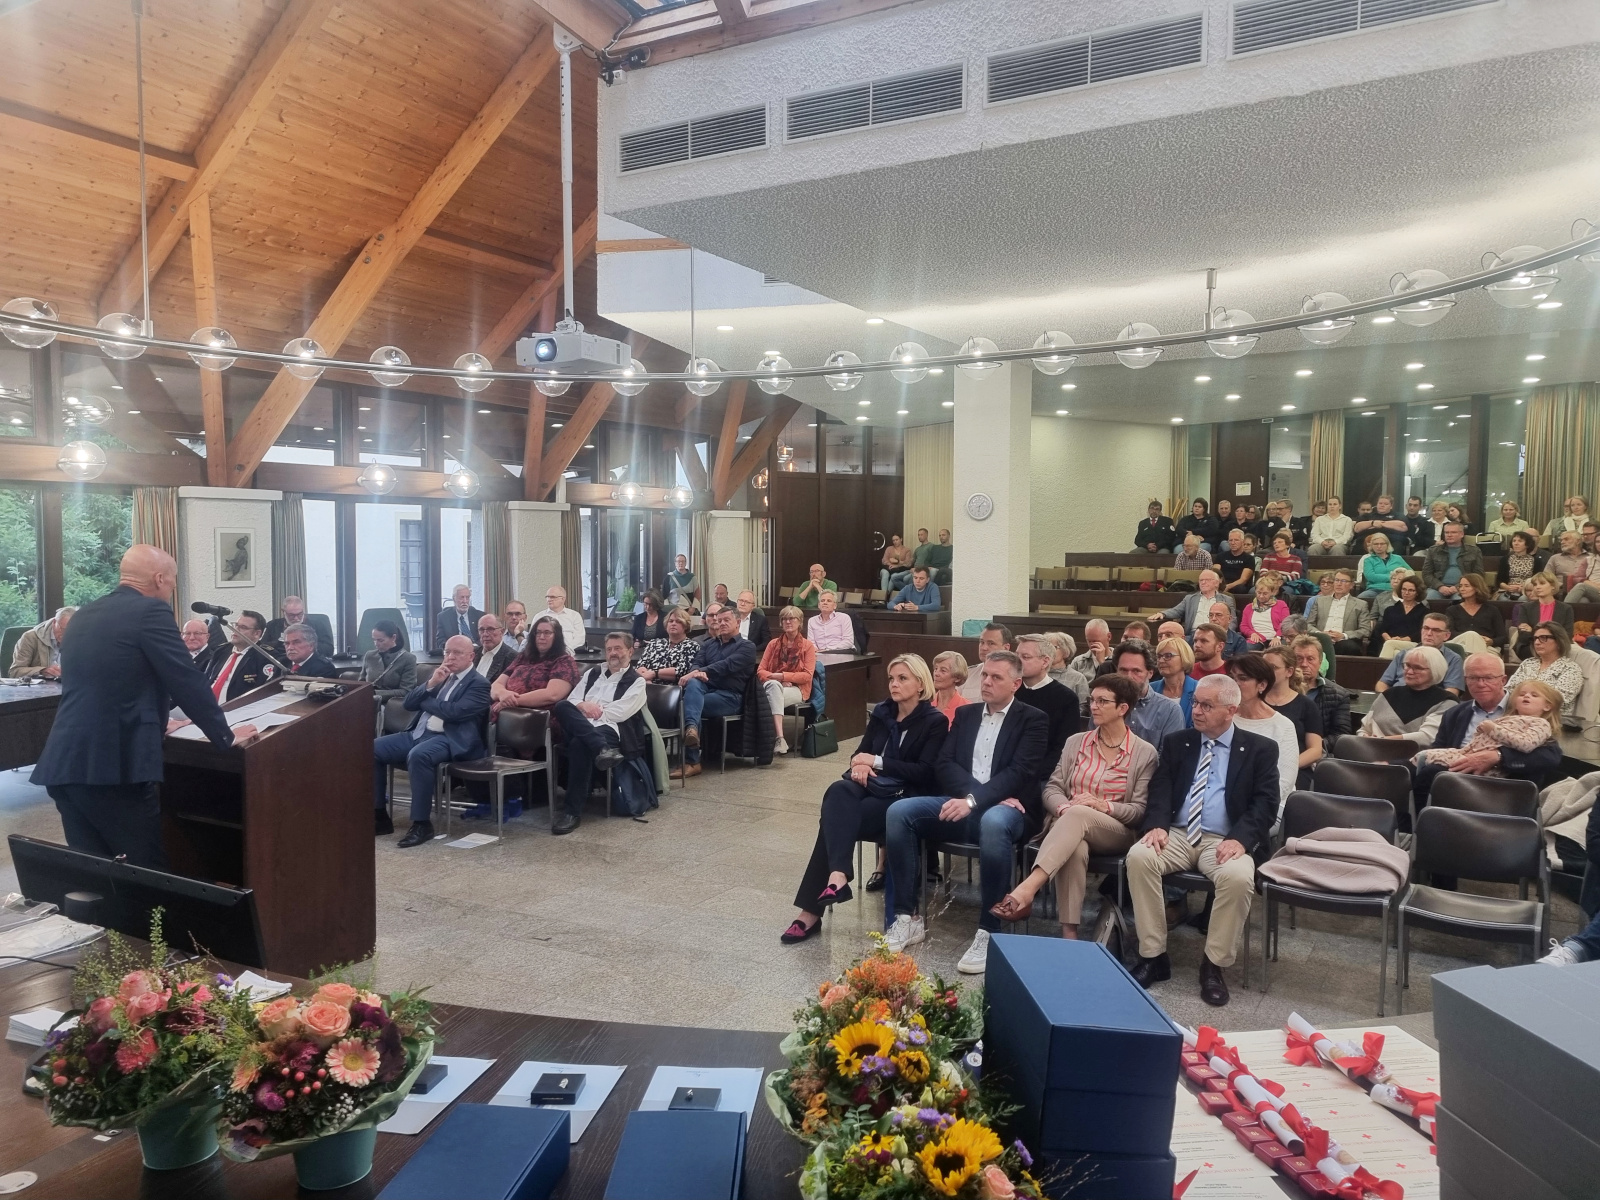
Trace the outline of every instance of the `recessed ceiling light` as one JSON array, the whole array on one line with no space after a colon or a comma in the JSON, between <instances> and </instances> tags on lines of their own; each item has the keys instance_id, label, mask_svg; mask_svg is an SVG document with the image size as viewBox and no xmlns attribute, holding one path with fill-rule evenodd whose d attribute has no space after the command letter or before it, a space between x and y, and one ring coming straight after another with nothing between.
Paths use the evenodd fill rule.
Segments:
<instances>
[{"instance_id":1,"label":"recessed ceiling light","mask_svg":"<svg viewBox=\"0 0 1600 1200\"><path fill-rule=\"evenodd\" d=\"M868 420L868 417L865 415L858 415L855 419L859 422L864 422Z\"/></svg>"},{"instance_id":2,"label":"recessed ceiling light","mask_svg":"<svg viewBox=\"0 0 1600 1200\"><path fill-rule=\"evenodd\" d=\"M1311 376L1314 372L1310 369L1303 369L1305 368L1296 370L1295 375L1302 378Z\"/></svg>"},{"instance_id":3,"label":"recessed ceiling light","mask_svg":"<svg viewBox=\"0 0 1600 1200\"><path fill-rule=\"evenodd\" d=\"M866 324L871 325L880 325L884 323L884 319L875 317L866 319Z\"/></svg>"},{"instance_id":4,"label":"recessed ceiling light","mask_svg":"<svg viewBox=\"0 0 1600 1200\"><path fill-rule=\"evenodd\" d=\"M897 415L909 415L909 410L905 409L897 409Z\"/></svg>"},{"instance_id":5,"label":"recessed ceiling light","mask_svg":"<svg viewBox=\"0 0 1600 1200\"><path fill-rule=\"evenodd\" d=\"M1453 421L1447 422L1447 427L1454 428L1457 423Z\"/></svg>"},{"instance_id":6,"label":"recessed ceiling light","mask_svg":"<svg viewBox=\"0 0 1600 1200\"><path fill-rule=\"evenodd\" d=\"M359 406L359 411L371 411L371 406Z\"/></svg>"},{"instance_id":7,"label":"recessed ceiling light","mask_svg":"<svg viewBox=\"0 0 1600 1200\"><path fill-rule=\"evenodd\" d=\"M1426 364L1419 362L1412 362L1405 364L1404 369L1410 371L1423 369Z\"/></svg>"},{"instance_id":8,"label":"recessed ceiling light","mask_svg":"<svg viewBox=\"0 0 1600 1200\"><path fill-rule=\"evenodd\" d=\"M154 378L156 382L164 383L164 378L157 376Z\"/></svg>"},{"instance_id":9,"label":"recessed ceiling light","mask_svg":"<svg viewBox=\"0 0 1600 1200\"><path fill-rule=\"evenodd\" d=\"M1180 417L1171 417L1171 423L1176 424L1183 423L1184 418Z\"/></svg>"},{"instance_id":10,"label":"recessed ceiling light","mask_svg":"<svg viewBox=\"0 0 1600 1200\"><path fill-rule=\"evenodd\" d=\"M1536 305L1536 308L1542 310L1552 310L1562 307L1562 302L1550 300L1546 300Z\"/></svg>"},{"instance_id":11,"label":"recessed ceiling light","mask_svg":"<svg viewBox=\"0 0 1600 1200\"><path fill-rule=\"evenodd\" d=\"M1076 383L1066 383L1061 385L1061 390L1068 391L1076 390Z\"/></svg>"},{"instance_id":12,"label":"recessed ceiling light","mask_svg":"<svg viewBox=\"0 0 1600 1200\"><path fill-rule=\"evenodd\" d=\"M940 375L944 374L944 369L941 367L933 367L928 369L928 374L933 375Z\"/></svg>"},{"instance_id":13,"label":"recessed ceiling light","mask_svg":"<svg viewBox=\"0 0 1600 1200\"><path fill-rule=\"evenodd\" d=\"M363 425L358 425L358 431L364 431L368 428Z\"/></svg>"},{"instance_id":14,"label":"recessed ceiling light","mask_svg":"<svg viewBox=\"0 0 1600 1200\"><path fill-rule=\"evenodd\" d=\"M1384 314L1373 317L1372 323L1380 325L1385 324L1392 323L1397 319L1392 315Z\"/></svg>"},{"instance_id":15,"label":"recessed ceiling light","mask_svg":"<svg viewBox=\"0 0 1600 1200\"><path fill-rule=\"evenodd\" d=\"M1236 393L1227 393L1224 398L1229 401L1236 401L1240 399L1240 394Z\"/></svg>"},{"instance_id":16,"label":"recessed ceiling light","mask_svg":"<svg viewBox=\"0 0 1600 1200\"><path fill-rule=\"evenodd\" d=\"M558 429L563 427L563 423L552 423L551 428Z\"/></svg>"},{"instance_id":17,"label":"recessed ceiling light","mask_svg":"<svg viewBox=\"0 0 1600 1200\"><path fill-rule=\"evenodd\" d=\"M124 388L120 385L111 385L113 390L124 390Z\"/></svg>"},{"instance_id":18,"label":"recessed ceiling light","mask_svg":"<svg viewBox=\"0 0 1600 1200\"><path fill-rule=\"evenodd\" d=\"M336 440L337 439L326 439L329 444L334 444Z\"/></svg>"},{"instance_id":19,"label":"recessed ceiling light","mask_svg":"<svg viewBox=\"0 0 1600 1200\"><path fill-rule=\"evenodd\" d=\"M1466 420L1470 419L1470 413L1459 413L1452 416L1459 420Z\"/></svg>"},{"instance_id":20,"label":"recessed ceiling light","mask_svg":"<svg viewBox=\"0 0 1600 1200\"><path fill-rule=\"evenodd\" d=\"M942 401L942 407L949 408L954 408L954 401L952 400Z\"/></svg>"},{"instance_id":21,"label":"recessed ceiling light","mask_svg":"<svg viewBox=\"0 0 1600 1200\"><path fill-rule=\"evenodd\" d=\"M374 440L369 437L362 439L364 443L370 443Z\"/></svg>"},{"instance_id":22,"label":"recessed ceiling light","mask_svg":"<svg viewBox=\"0 0 1600 1200\"><path fill-rule=\"evenodd\" d=\"M583 448L586 449L593 449L595 448L594 444L585 444Z\"/></svg>"},{"instance_id":23,"label":"recessed ceiling light","mask_svg":"<svg viewBox=\"0 0 1600 1200\"><path fill-rule=\"evenodd\" d=\"M1056 416L1064 416L1069 415L1069 410L1061 409L1056 411Z\"/></svg>"},{"instance_id":24,"label":"recessed ceiling light","mask_svg":"<svg viewBox=\"0 0 1600 1200\"><path fill-rule=\"evenodd\" d=\"M1432 406L1434 411L1441 411L1447 408L1449 406L1442 404Z\"/></svg>"},{"instance_id":25,"label":"recessed ceiling light","mask_svg":"<svg viewBox=\"0 0 1600 1200\"><path fill-rule=\"evenodd\" d=\"M1417 390L1433 390L1434 386L1432 383L1420 383L1417 385Z\"/></svg>"},{"instance_id":26,"label":"recessed ceiling light","mask_svg":"<svg viewBox=\"0 0 1600 1200\"><path fill-rule=\"evenodd\" d=\"M1368 402L1368 398L1364 397L1353 397L1350 403L1357 404L1364 404Z\"/></svg>"},{"instance_id":27,"label":"recessed ceiling light","mask_svg":"<svg viewBox=\"0 0 1600 1200\"><path fill-rule=\"evenodd\" d=\"M1290 411L1295 411L1296 406L1292 404L1286 404L1281 406L1281 411L1289 412Z\"/></svg>"},{"instance_id":28,"label":"recessed ceiling light","mask_svg":"<svg viewBox=\"0 0 1600 1200\"><path fill-rule=\"evenodd\" d=\"M324 427L318 426L314 426L313 429L315 431L324 431ZM448 434L444 436L449 436Z\"/></svg>"},{"instance_id":29,"label":"recessed ceiling light","mask_svg":"<svg viewBox=\"0 0 1600 1200\"><path fill-rule=\"evenodd\" d=\"M734 327L730 325L716 325L716 330L720 332L730 332L734 330Z\"/></svg>"},{"instance_id":30,"label":"recessed ceiling light","mask_svg":"<svg viewBox=\"0 0 1600 1200\"><path fill-rule=\"evenodd\" d=\"M808 423L807 427L812 428L816 428L819 424L815 422L811 422L813 423Z\"/></svg>"},{"instance_id":31,"label":"recessed ceiling light","mask_svg":"<svg viewBox=\"0 0 1600 1200\"><path fill-rule=\"evenodd\" d=\"M864 399L857 402L860 407L869 407L872 402L868 399Z\"/></svg>"},{"instance_id":32,"label":"recessed ceiling light","mask_svg":"<svg viewBox=\"0 0 1600 1200\"><path fill-rule=\"evenodd\" d=\"M1532 362L1545 361L1546 355L1536 353L1534 354L1530 354L1525 357L1525 361Z\"/></svg>"},{"instance_id":33,"label":"recessed ceiling light","mask_svg":"<svg viewBox=\"0 0 1600 1200\"><path fill-rule=\"evenodd\" d=\"M1194 382L1199 383L1211 382L1211 376L1202 374L1194 377Z\"/></svg>"},{"instance_id":34,"label":"recessed ceiling light","mask_svg":"<svg viewBox=\"0 0 1600 1200\"><path fill-rule=\"evenodd\" d=\"M483 408L476 411L481 415L485 415L489 414L492 410L485 408Z\"/></svg>"},{"instance_id":35,"label":"recessed ceiling light","mask_svg":"<svg viewBox=\"0 0 1600 1200\"><path fill-rule=\"evenodd\" d=\"M1518 398L1520 399L1516 399L1514 403L1519 406L1524 403L1523 399Z\"/></svg>"},{"instance_id":36,"label":"recessed ceiling light","mask_svg":"<svg viewBox=\"0 0 1600 1200\"><path fill-rule=\"evenodd\" d=\"M441 436L445 439L450 439L451 435L447 433Z\"/></svg>"},{"instance_id":37,"label":"recessed ceiling light","mask_svg":"<svg viewBox=\"0 0 1600 1200\"><path fill-rule=\"evenodd\" d=\"M1360 415L1364 417L1369 416L1376 415L1375 411L1371 410L1367 410L1360 414Z\"/></svg>"},{"instance_id":38,"label":"recessed ceiling light","mask_svg":"<svg viewBox=\"0 0 1600 1200\"><path fill-rule=\"evenodd\" d=\"M1535 384L1541 381L1538 377L1533 377L1531 376L1522 378L1522 384Z\"/></svg>"},{"instance_id":39,"label":"recessed ceiling light","mask_svg":"<svg viewBox=\"0 0 1600 1200\"><path fill-rule=\"evenodd\" d=\"M141 410L137 409L129 409L127 411L128 415L141 415Z\"/></svg>"}]
</instances>

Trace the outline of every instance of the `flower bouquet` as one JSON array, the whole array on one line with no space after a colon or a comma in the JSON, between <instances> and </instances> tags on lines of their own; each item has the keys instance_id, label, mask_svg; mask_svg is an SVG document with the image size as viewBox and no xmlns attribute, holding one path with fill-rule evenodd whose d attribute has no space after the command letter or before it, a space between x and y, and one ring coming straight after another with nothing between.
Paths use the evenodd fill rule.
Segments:
<instances>
[{"instance_id":1,"label":"flower bouquet","mask_svg":"<svg viewBox=\"0 0 1600 1200\"><path fill-rule=\"evenodd\" d=\"M324 982L310 997L284 996L260 1007L232 1036L232 1085L223 1100L219 1127L224 1155L241 1162L293 1152L300 1185L308 1190L328 1190L355 1182L370 1172L377 1125L393 1114L430 1058L435 1034L430 1005L415 991L383 997L344 981Z\"/></svg>"},{"instance_id":2,"label":"flower bouquet","mask_svg":"<svg viewBox=\"0 0 1600 1200\"><path fill-rule=\"evenodd\" d=\"M923 1105L902 1105L878 1117L845 1117L812 1152L802 1170L800 1191L804 1200L826 1200L830 1197L850 1197L854 1200L917 1200L952 1197L968 1200L1010 1200L1014 1197L1040 1198L1040 1184L1027 1172L1033 1161L1020 1140L1006 1146L984 1120L965 1113L970 1107L969 1093L935 1087L924 1090Z\"/></svg>"},{"instance_id":3,"label":"flower bouquet","mask_svg":"<svg viewBox=\"0 0 1600 1200\"><path fill-rule=\"evenodd\" d=\"M73 981L74 1025L57 1027L48 1037L50 1071L45 1081L51 1123L104 1129L136 1127L145 1166L168 1170L203 1161L218 1151L215 1127L226 1069L227 1032L252 1021L248 991L235 991L230 978L199 962L169 965L159 908L153 913L149 952L144 956L113 932L104 950L90 953L77 967Z\"/></svg>"}]
</instances>

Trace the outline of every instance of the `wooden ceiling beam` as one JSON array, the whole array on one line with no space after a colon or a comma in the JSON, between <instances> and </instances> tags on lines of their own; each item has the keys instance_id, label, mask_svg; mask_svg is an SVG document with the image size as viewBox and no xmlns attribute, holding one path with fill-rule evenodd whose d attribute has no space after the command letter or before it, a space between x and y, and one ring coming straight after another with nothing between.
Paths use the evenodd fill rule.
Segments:
<instances>
[{"instance_id":1,"label":"wooden ceiling beam","mask_svg":"<svg viewBox=\"0 0 1600 1200\"><path fill-rule=\"evenodd\" d=\"M549 29L542 28L395 221L367 241L304 335L318 342L328 354L336 354L373 299L542 82L560 62ZM313 383L281 370L240 428L228 452L236 483L247 480L301 403Z\"/></svg>"},{"instance_id":2,"label":"wooden ceiling beam","mask_svg":"<svg viewBox=\"0 0 1600 1200\"><path fill-rule=\"evenodd\" d=\"M748 0L714 0L715 8L724 28L731 30L739 27L750 18L750 9Z\"/></svg>"},{"instance_id":3,"label":"wooden ceiling beam","mask_svg":"<svg viewBox=\"0 0 1600 1200\"><path fill-rule=\"evenodd\" d=\"M666 238L645 238L641 239L621 239L596 241L595 254L620 253L669 250L686 250L690 248L688 243Z\"/></svg>"},{"instance_id":4,"label":"wooden ceiling beam","mask_svg":"<svg viewBox=\"0 0 1600 1200\"><path fill-rule=\"evenodd\" d=\"M493 361L507 353L548 300L562 287L564 270L558 264L546 278L534 280L506 311L479 344L478 352ZM584 261L594 250L598 225L598 211L592 213L573 231L574 264Z\"/></svg>"},{"instance_id":5,"label":"wooden ceiling beam","mask_svg":"<svg viewBox=\"0 0 1600 1200\"><path fill-rule=\"evenodd\" d=\"M333 7L336 0L290 0L198 145L193 156L197 168L188 180L174 182L152 208L149 221L149 270L153 279L175 249L188 225L188 208L196 196L208 193L231 165ZM140 242L136 235L100 296L100 314L129 310L142 290Z\"/></svg>"},{"instance_id":6,"label":"wooden ceiling beam","mask_svg":"<svg viewBox=\"0 0 1600 1200\"><path fill-rule=\"evenodd\" d=\"M801 4L790 0L750 0L748 18L730 27L723 19L709 29L703 21L692 22L688 27L672 27L625 36L619 40L611 53L620 54L642 46L649 48L651 65L706 53L754 41L786 34L884 10L913 2L909 0L809 0ZM719 13L728 0L715 0Z\"/></svg>"},{"instance_id":7,"label":"wooden ceiling beam","mask_svg":"<svg viewBox=\"0 0 1600 1200\"><path fill-rule=\"evenodd\" d=\"M697 492L706 492L710 490L706 469L695 449L694 440L681 430L672 435L674 451L682 465L690 487Z\"/></svg>"},{"instance_id":8,"label":"wooden ceiling beam","mask_svg":"<svg viewBox=\"0 0 1600 1200\"><path fill-rule=\"evenodd\" d=\"M419 240L419 247L472 265L527 277L543 278L552 272L552 265L527 256L430 228Z\"/></svg>"},{"instance_id":9,"label":"wooden ceiling beam","mask_svg":"<svg viewBox=\"0 0 1600 1200\"><path fill-rule=\"evenodd\" d=\"M96 480L98 484L145 486L201 486L205 485L204 464L195 454L160 454L106 451L107 468ZM0 477L10 481L35 481L61 483L64 478L58 465L61 450L59 446L34 444L12 444L7 440L0 440Z\"/></svg>"},{"instance_id":10,"label":"wooden ceiling beam","mask_svg":"<svg viewBox=\"0 0 1600 1200\"><path fill-rule=\"evenodd\" d=\"M800 408L800 401L784 398L768 415L733 461L721 489L713 493L715 508L723 508L741 485L757 471L764 461L771 446Z\"/></svg>"},{"instance_id":11,"label":"wooden ceiling beam","mask_svg":"<svg viewBox=\"0 0 1600 1200\"><path fill-rule=\"evenodd\" d=\"M715 456L711 483L715 508L722 508L731 492L728 481L735 454L739 427L742 422L743 407L747 389L747 381L737 380L730 383L727 402L724 411Z\"/></svg>"},{"instance_id":12,"label":"wooden ceiling beam","mask_svg":"<svg viewBox=\"0 0 1600 1200\"><path fill-rule=\"evenodd\" d=\"M532 501L543 498L537 494L542 473L543 443L546 421L547 398L537 388L529 385L529 404L525 430L522 479L523 499Z\"/></svg>"},{"instance_id":13,"label":"wooden ceiling beam","mask_svg":"<svg viewBox=\"0 0 1600 1200\"><path fill-rule=\"evenodd\" d=\"M44 141L63 154L75 157L93 155L136 171L138 163L138 144L135 140L4 99L0 99L0 134ZM147 173L160 177L181 181L190 179L196 172L195 158L183 152L146 145Z\"/></svg>"},{"instance_id":14,"label":"wooden ceiling beam","mask_svg":"<svg viewBox=\"0 0 1600 1200\"><path fill-rule=\"evenodd\" d=\"M579 450L584 446L615 394L611 385L606 383L591 383L575 413L566 421L561 431L551 442L542 459L536 499L545 500L553 493L562 476Z\"/></svg>"},{"instance_id":15,"label":"wooden ceiling beam","mask_svg":"<svg viewBox=\"0 0 1600 1200\"><path fill-rule=\"evenodd\" d=\"M629 21L629 15L621 6L606 0L530 0L528 7L540 14L548 24L560 26L575 36L591 50L598 51L606 49Z\"/></svg>"},{"instance_id":16,"label":"wooden ceiling beam","mask_svg":"<svg viewBox=\"0 0 1600 1200\"><path fill-rule=\"evenodd\" d=\"M197 330L219 325L219 309L216 285L209 195L201 195L189 206L189 230ZM207 464L207 478L209 486L224 487L230 483L224 389L220 372L202 368L199 373Z\"/></svg>"}]
</instances>

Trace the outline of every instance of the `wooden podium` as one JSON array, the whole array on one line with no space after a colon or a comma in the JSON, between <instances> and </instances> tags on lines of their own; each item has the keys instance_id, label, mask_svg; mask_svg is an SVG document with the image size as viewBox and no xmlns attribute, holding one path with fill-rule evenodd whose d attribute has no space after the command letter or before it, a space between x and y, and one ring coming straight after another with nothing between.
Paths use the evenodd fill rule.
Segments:
<instances>
[{"instance_id":1,"label":"wooden podium","mask_svg":"<svg viewBox=\"0 0 1600 1200\"><path fill-rule=\"evenodd\" d=\"M222 749L205 740L164 739L165 778L162 788L163 835L171 871L193 878L251 888L255 896L268 969L300 976L372 956L376 940L372 804L374 700L370 686L347 681L345 695L328 700L304 698L278 711L298 719L266 731L248 746ZM284 690L276 680L223 706L235 710Z\"/></svg>"}]
</instances>

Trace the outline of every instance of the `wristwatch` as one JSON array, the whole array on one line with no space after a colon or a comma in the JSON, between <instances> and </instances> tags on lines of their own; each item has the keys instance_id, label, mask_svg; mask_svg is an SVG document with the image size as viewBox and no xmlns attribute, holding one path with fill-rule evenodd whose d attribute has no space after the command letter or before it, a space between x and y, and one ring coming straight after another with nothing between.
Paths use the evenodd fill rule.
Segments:
<instances>
[{"instance_id":1,"label":"wristwatch","mask_svg":"<svg viewBox=\"0 0 1600 1200\"><path fill-rule=\"evenodd\" d=\"M976 806L975 797L970 795L966 797L966 799L970 810L974 810Z\"/></svg>"}]
</instances>

